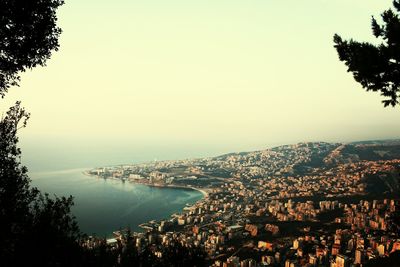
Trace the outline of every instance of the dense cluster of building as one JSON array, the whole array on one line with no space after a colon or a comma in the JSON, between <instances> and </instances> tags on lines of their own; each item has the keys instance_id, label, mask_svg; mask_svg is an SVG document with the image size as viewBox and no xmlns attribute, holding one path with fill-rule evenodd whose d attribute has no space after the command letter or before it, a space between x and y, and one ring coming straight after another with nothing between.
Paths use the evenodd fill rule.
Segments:
<instances>
[{"instance_id":1,"label":"dense cluster of building","mask_svg":"<svg viewBox=\"0 0 400 267\"><path fill-rule=\"evenodd\" d=\"M221 206L218 202L219 197L211 197L212 201L205 200L195 205L186 213L174 216L169 220L152 223L150 228L144 233L133 233L135 244L137 248L153 245L154 249L153 253L162 258L163 248L177 242L186 247L193 248L201 248L205 250L209 258L210 265L219 267L226 266L290 266L359 266L369 260L381 257L387 257L390 253L400 249L399 226L394 222L396 213L400 208L400 202L392 199L365 201L361 201L357 204L346 204L336 201L323 201L315 203L315 212L333 211L338 209L343 211L342 215L335 218L329 223L335 226L330 229L324 226L320 227L306 226L300 231L291 235L282 234L277 222L261 223L251 223L247 216L242 216L249 212L246 206L242 207L230 204ZM296 203L289 200L278 207L306 207L314 204L310 202ZM116 232L116 238L108 240L111 245L122 240L123 236ZM261 218L266 214L256 212L251 215ZM276 200L264 206L276 207ZM223 206L228 210L234 210L237 212L223 212ZM252 255L242 258L241 251L246 252L242 255Z\"/></svg>"},{"instance_id":2,"label":"dense cluster of building","mask_svg":"<svg viewBox=\"0 0 400 267\"><path fill-rule=\"evenodd\" d=\"M377 199L372 201L362 200L356 203L342 200L346 196L366 196L369 178L373 177L385 184L386 194L399 190L395 175L399 171L400 160L396 159L373 161L361 161L334 165L313 166L312 162L332 152L337 153L338 144L316 143L285 146L269 150L242 154L232 154L214 158L179 161L170 161L96 169L89 172L101 177L111 177L149 184L165 185L176 185L178 180L186 186L201 188L208 192L207 196L182 212L162 221L152 221L142 225L147 231L143 233L132 233L137 247L154 245L154 255L162 257L164 247L176 242L188 248L201 248L206 252L210 265L219 267L238 266L242 267L261 266L358 266L371 259L388 256L392 252L400 249L400 229L395 217L399 211L399 202L394 199ZM123 235L116 234L116 238L108 240L110 244L123 241ZM201 179L206 180L212 176L214 183L197 183ZM230 174L228 178L213 176L217 173Z\"/></svg>"}]
</instances>

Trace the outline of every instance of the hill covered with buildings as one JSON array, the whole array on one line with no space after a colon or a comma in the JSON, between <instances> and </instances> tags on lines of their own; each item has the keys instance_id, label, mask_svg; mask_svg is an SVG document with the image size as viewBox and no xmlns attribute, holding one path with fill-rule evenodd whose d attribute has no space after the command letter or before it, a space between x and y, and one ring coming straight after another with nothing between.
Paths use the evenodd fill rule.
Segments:
<instances>
[{"instance_id":1,"label":"hill covered with buildings","mask_svg":"<svg viewBox=\"0 0 400 267\"><path fill-rule=\"evenodd\" d=\"M318 142L288 145L252 152L233 153L209 158L166 161L96 168L87 173L103 179L118 179L122 181L157 186L194 188L206 193L204 198L185 210L161 221L152 221L144 224L145 233L132 233L129 238L138 251L151 246L151 253L162 259L167 248L178 243L185 248L203 251L206 258L206 265L219 266L344 266L392 262L400 249L400 204L399 199L400 185L400 142L396 140L360 142L346 144ZM126 247L126 235L116 232L115 238L109 246ZM96 243L88 240L87 247L95 246Z\"/></svg>"}]
</instances>

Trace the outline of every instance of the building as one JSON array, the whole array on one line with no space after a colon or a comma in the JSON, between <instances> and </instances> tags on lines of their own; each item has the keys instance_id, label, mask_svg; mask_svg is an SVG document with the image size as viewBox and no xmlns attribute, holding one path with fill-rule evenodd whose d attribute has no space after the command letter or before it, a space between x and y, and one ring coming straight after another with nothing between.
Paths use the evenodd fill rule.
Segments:
<instances>
[{"instance_id":1,"label":"building","mask_svg":"<svg viewBox=\"0 0 400 267\"><path fill-rule=\"evenodd\" d=\"M336 267L349 267L350 263L350 261L348 257L344 255L338 254L336 257Z\"/></svg>"}]
</instances>

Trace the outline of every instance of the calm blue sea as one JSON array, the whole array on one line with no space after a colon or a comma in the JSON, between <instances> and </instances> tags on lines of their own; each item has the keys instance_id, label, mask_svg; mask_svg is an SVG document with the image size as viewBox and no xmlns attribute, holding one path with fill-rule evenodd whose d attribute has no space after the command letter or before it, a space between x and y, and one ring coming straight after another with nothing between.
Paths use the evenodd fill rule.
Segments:
<instances>
[{"instance_id":1,"label":"calm blue sea","mask_svg":"<svg viewBox=\"0 0 400 267\"><path fill-rule=\"evenodd\" d=\"M112 231L122 228L129 227L135 231L140 231L138 225L153 219L158 220L165 218L169 218L173 213L180 212L187 203L194 203L202 198L202 194L199 191L167 188L157 188L140 185L132 184L128 182L124 183L116 180L98 178L86 176L82 172L86 169L67 169L69 170L38 172L30 173L33 185L37 187L42 191L52 195L65 196L71 195L74 196L75 205L73 209L73 213L76 217L82 231L88 234L94 234L108 237L112 235Z\"/></svg>"},{"instance_id":2,"label":"calm blue sea","mask_svg":"<svg viewBox=\"0 0 400 267\"><path fill-rule=\"evenodd\" d=\"M87 140L79 142L72 140L55 138L51 139L33 139L29 137L21 138L22 144L22 163L27 166L34 185L44 192L61 196L71 195L75 197L75 205L72 211L76 216L82 230L88 234L95 233L102 236L109 236L112 231L129 226L134 230L139 230L138 225L153 219L159 220L165 218L170 218L171 214L182 211L186 203L193 203L202 198L202 194L196 191L179 189L154 188L141 185L135 185L118 181L100 179L83 175L82 171L97 167L144 162L155 160L165 160L215 156L234 151L244 151L239 147L210 144L201 144L189 143L171 144L166 142L136 145L116 140L112 142L100 142Z\"/></svg>"}]
</instances>

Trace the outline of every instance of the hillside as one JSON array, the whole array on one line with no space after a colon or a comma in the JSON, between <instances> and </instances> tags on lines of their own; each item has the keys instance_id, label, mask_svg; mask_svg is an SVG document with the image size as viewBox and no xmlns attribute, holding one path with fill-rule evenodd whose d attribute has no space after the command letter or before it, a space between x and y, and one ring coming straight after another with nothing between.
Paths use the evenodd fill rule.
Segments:
<instances>
[{"instance_id":1,"label":"hillside","mask_svg":"<svg viewBox=\"0 0 400 267\"><path fill-rule=\"evenodd\" d=\"M399 177L400 141L396 140L388 141L370 141L345 144L320 142L311 142L280 146L268 149L250 152L231 153L214 157L206 158L154 162L107 168L100 168L90 171L91 174L106 178L111 177L138 183L171 186L209 188L217 188L231 181L241 182L253 186L254 183L273 182L287 185L287 195L293 195L290 191L296 192L294 196L343 196L372 193L395 193L400 190ZM303 184L303 191L299 192L296 188ZM280 193L275 190L273 194Z\"/></svg>"}]
</instances>

